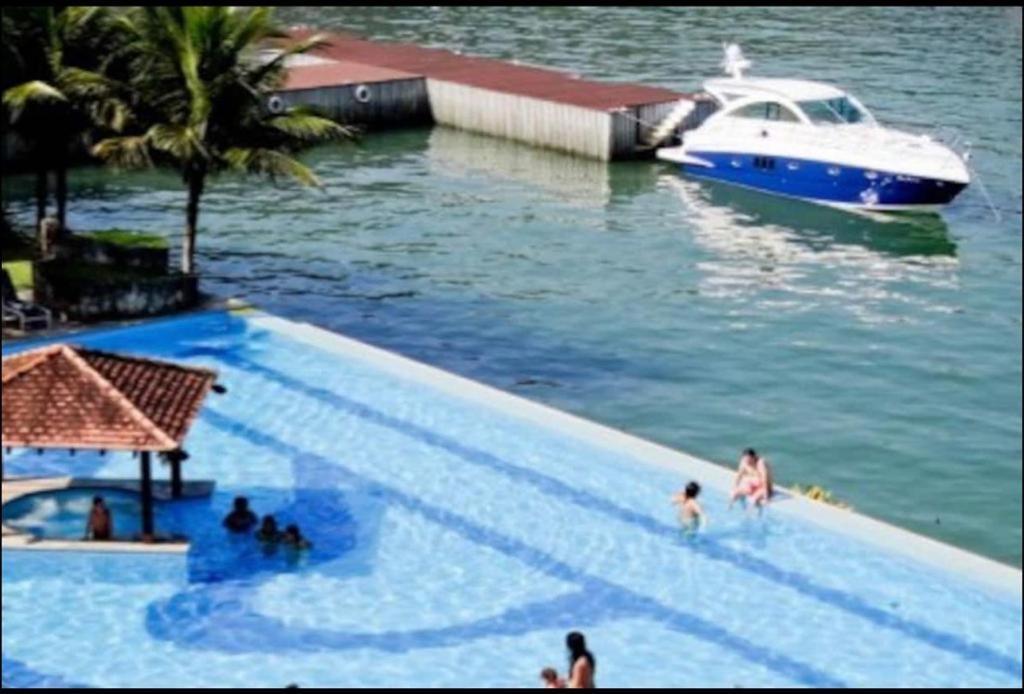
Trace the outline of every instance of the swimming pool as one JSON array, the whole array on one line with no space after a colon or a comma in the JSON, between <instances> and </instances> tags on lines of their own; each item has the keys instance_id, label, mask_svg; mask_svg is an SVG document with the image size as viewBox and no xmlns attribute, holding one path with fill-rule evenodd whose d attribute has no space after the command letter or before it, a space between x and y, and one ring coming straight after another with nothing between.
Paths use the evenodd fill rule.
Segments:
<instances>
[{"instance_id":1,"label":"swimming pool","mask_svg":"<svg viewBox=\"0 0 1024 694\"><path fill-rule=\"evenodd\" d=\"M3 524L12 528L30 533L38 538L79 540L83 538L87 519L92 506L94 495L102 496L113 520L113 535L115 539L130 538L140 530L140 499L137 493L109 488L71 488L29 494L11 501L3 506Z\"/></svg>"},{"instance_id":2,"label":"swimming pool","mask_svg":"<svg viewBox=\"0 0 1024 694\"><path fill-rule=\"evenodd\" d=\"M354 345L260 314L241 316L217 312L82 335L83 344L217 367L229 393L210 399L189 438L185 478L217 480L213 498L169 504L157 522L188 527L193 543L187 557L5 551L3 565L3 675L5 687L74 684L107 686L364 686L537 686L541 666L564 668L563 637L569 629L582 629L597 657L600 686L765 686L1022 685L1020 573L993 567L993 582L967 577L958 565L945 570L815 520L800 501L782 500L761 519L725 509L726 472L697 465L711 522L703 536L687 539L679 532L668 497L688 480L683 468L652 464L615 443L614 436L581 438L568 420L512 411L498 395L491 406L366 358ZM226 537L218 524L236 494L248 495L255 510L298 523L315 544L309 553L267 552L247 538ZM129 456L15 454L4 459L9 473L131 477L137 468ZM891 545L918 542L892 529ZM964 567L977 560L959 552Z\"/></svg>"}]
</instances>

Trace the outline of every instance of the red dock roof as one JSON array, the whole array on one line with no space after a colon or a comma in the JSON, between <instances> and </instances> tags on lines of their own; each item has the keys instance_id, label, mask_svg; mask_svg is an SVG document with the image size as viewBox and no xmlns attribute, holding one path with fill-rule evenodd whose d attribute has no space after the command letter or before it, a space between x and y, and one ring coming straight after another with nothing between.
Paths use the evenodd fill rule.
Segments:
<instances>
[{"instance_id":1,"label":"red dock roof","mask_svg":"<svg viewBox=\"0 0 1024 694\"><path fill-rule=\"evenodd\" d=\"M420 78L420 75L345 60L341 61L332 60L321 64L296 66L289 69L283 91L300 90L342 85L381 82Z\"/></svg>"},{"instance_id":2,"label":"red dock roof","mask_svg":"<svg viewBox=\"0 0 1024 694\"><path fill-rule=\"evenodd\" d=\"M377 42L346 35L329 34L328 45L316 51L316 55L334 60L374 66L480 88L598 110L610 111L625 107L679 100L690 95L662 88L631 84L599 82L577 78L569 73L548 69L524 66L494 59L461 55L445 49L429 48L408 44ZM303 29L292 31L295 38L306 38L314 32Z\"/></svg>"}]
</instances>

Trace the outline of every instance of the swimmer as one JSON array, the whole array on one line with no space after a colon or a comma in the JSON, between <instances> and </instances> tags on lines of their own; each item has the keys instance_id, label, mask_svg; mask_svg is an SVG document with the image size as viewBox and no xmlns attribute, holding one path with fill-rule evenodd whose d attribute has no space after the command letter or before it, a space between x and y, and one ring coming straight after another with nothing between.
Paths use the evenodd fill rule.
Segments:
<instances>
[{"instance_id":1,"label":"swimmer","mask_svg":"<svg viewBox=\"0 0 1024 694\"><path fill-rule=\"evenodd\" d=\"M569 652L569 680L566 688L596 688L594 679L596 664L594 657L591 652L587 649L584 635L579 632L570 632L566 638L566 645Z\"/></svg>"},{"instance_id":2,"label":"swimmer","mask_svg":"<svg viewBox=\"0 0 1024 694\"><path fill-rule=\"evenodd\" d=\"M102 541L111 540L113 533L113 526L111 514L104 501L100 495L93 498L93 504L88 518L85 536L85 540Z\"/></svg>"},{"instance_id":3,"label":"swimmer","mask_svg":"<svg viewBox=\"0 0 1024 694\"><path fill-rule=\"evenodd\" d=\"M296 524L291 524L286 527L284 532L281 536L281 543L285 545L293 547L296 549L308 549L312 547L312 543L303 536Z\"/></svg>"},{"instance_id":4,"label":"swimmer","mask_svg":"<svg viewBox=\"0 0 1024 694\"><path fill-rule=\"evenodd\" d=\"M234 499L232 511L224 518L223 523L224 527L233 532L248 532L258 521L256 514L249 508L248 499L243 496L239 496Z\"/></svg>"},{"instance_id":5,"label":"swimmer","mask_svg":"<svg viewBox=\"0 0 1024 694\"><path fill-rule=\"evenodd\" d=\"M672 502L679 506L679 515L682 526L686 532L692 532L703 528L707 522L707 517L697 500L702 487L695 481L690 481L684 490L673 497Z\"/></svg>"},{"instance_id":6,"label":"swimmer","mask_svg":"<svg viewBox=\"0 0 1024 694\"><path fill-rule=\"evenodd\" d=\"M266 543L278 543L282 538L282 534L279 529L274 516L268 514L263 517L261 527L256 531L255 536L258 541Z\"/></svg>"}]
</instances>

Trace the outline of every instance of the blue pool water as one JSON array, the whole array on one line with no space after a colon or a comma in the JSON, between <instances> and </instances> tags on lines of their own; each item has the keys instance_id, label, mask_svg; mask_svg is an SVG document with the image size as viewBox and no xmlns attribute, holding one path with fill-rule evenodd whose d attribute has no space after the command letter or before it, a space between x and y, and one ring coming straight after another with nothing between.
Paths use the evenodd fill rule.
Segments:
<instances>
[{"instance_id":1,"label":"blue pool water","mask_svg":"<svg viewBox=\"0 0 1024 694\"><path fill-rule=\"evenodd\" d=\"M164 530L187 526L194 542L187 557L8 551L3 556L3 685L188 686L474 686L537 686L541 666L564 667L563 634L573 628L586 632L597 659L600 686L1022 685L1020 596L981 588L952 573L939 572L798 518L781 502L761 520L726 510L724 494L708 486L703 499L711 520L705 534L687 540L679 531L668 497L686 481L679 474L465 400L288 336L258 319L214 313L81 336L84 344L213 366L229 392L211 396L189 439L185 477L217 480L212 499L169 504L157 519ZM254 509L300 525L315 544L309 553L266 552L249 538L226 537L218 524L236 494L249 495ZM8 473L130 477L136 469L130 456L15 453L5 459Z\"/></svg>"},{"instance_id":2,"label":"blue pool water","mask_svg":"<svg viewBox=\"0 0 1024 694\"><path fill-rule=\"evenodd\" d=\"M77 488L32 494L14 500L3 506L3 521L6 525L41 538L54 539L80 539L84 536L86 523L95 495L102 496L107 507L110 511L114 526L113 533L114 539L130 538L140 530L140 500L137 493L112 489L86 489Z\"/></svg>"}]
</instances>

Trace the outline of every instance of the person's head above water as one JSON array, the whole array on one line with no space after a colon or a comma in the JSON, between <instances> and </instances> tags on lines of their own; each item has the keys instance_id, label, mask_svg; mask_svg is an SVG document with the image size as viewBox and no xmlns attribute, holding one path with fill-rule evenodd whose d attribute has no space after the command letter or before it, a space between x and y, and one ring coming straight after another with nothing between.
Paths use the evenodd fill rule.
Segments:
<instances>
[{"instance_id":1,"label":"person's head above water","mask_svg":"<svg viewBox=\"0 0 1024 694\"><path fill-rule=\"evenodd\" d=\"M275 517L272 515L268 514L263 516L261 525L261 529L265 531L272 531L276 532L278 526Z\"/></svg>"},{"instance_id":2,"label":"person's head above water","mask_svg":"<svg viewBox=\"0 0 1024 694\"><path fill-rule=\"evenodd\" d=\"M699 484L695 481L691 481L686 485L685 490L685 496L690 499L694 499L700 494L701 488Z\"/></svg>"},{"instance_id":3,"label":"person's head above water","mask_svg":"<svg viewBox=\"0 0 1024 694\"><path fill-rule=\"evenodd\" d=\"M296 524L290 524L286 527L285 532L286 534L295 538L300 538L301 536L299 528Z\"/></svg>"},{"instance_id":4,"label":"person's head above water","mask_svg":"<svg viewBox=\"0 0 1024 694\"><path fill-rule=\"evenodd\" d=\"M234 510L238 512L244 512L248 510L248 499L243 496L238 496L234 498L233 506Z\"/></svg>"},{"instance_id":5,"label":"person's head above water","mask_svg":"<svg viewBox=\"0 0 1024 694\"><path fill-rule=\"evenodd\" d=\"M93 497L93 507L102 507L105 503L102 496L97 495Z\"/></svg>"}]
</instances>

